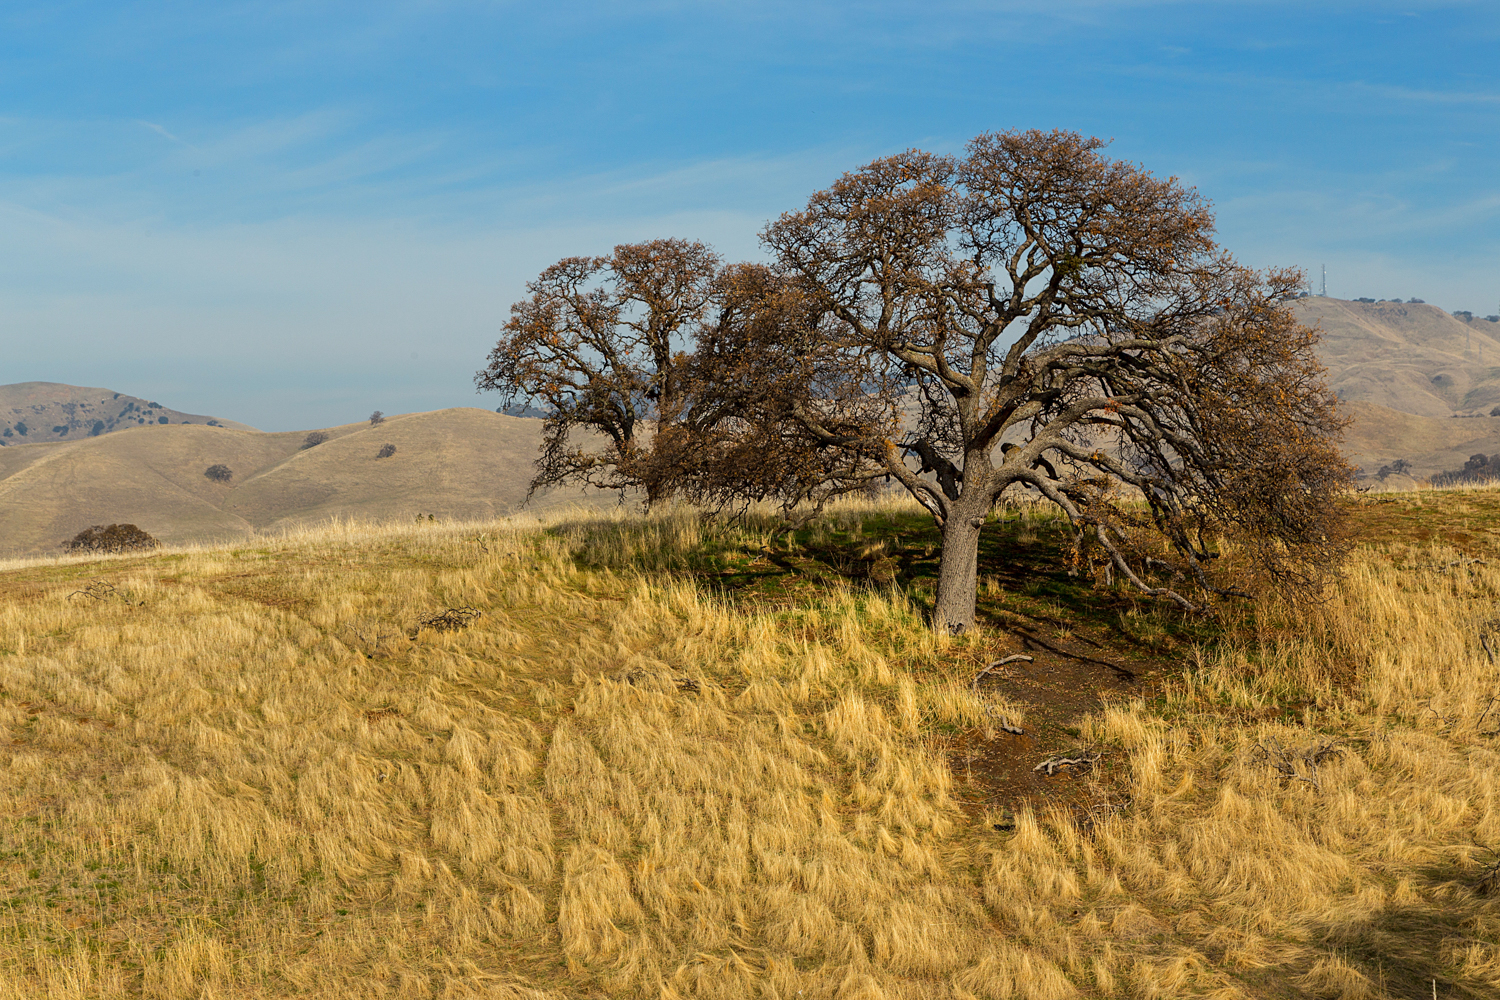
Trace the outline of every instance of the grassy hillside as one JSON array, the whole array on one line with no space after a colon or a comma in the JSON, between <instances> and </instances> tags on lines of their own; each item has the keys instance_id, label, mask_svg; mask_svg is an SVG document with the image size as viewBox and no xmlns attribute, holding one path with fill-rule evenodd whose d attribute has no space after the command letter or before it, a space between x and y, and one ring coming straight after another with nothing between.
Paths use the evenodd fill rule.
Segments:
<instances>
[{"instance_id":1,"label":"grassy hillside","mask_svg":"<svg viewBox=\"0 0 1500 1000\"><path fill-rule=\"evenodd\" d=\"M466 407L390 418L375 428L363 423L327 429L330 441L304 449L305 432L267 433L192 425L146 426L83 440L0 449L0 555L47 551L91 524L129 522L170 543L237 537L338 516L375 520L411 520L419 513L445 518L489 518L516 511L524 500L540 438L540 422ZM537 499L536 508L588 499L573 491ZM210 465L226 464L234 473L228 483L216 483L203 475ZM397 447L394 456L375 457L387 442Z\"/></svg>"},{"instance_id":2,"label":"grassy hillside","mask_svg":"<svg viewBox=\"0 0 1500 1000\"><path fill-rule=\"evenodd\" d=\"M0 572L0 995L20 997L1107 997L1493 996L1500 987L1500 906L1488 892L1500 835L1499 668L1480 646L1500 592L1499 493L1467 492L1386 499L1357 509L1365 545L1330 601L1299 619L1270 599L1217 623L1192 620L1064 571L1059 526L1034 512L1013 510L986 532L982 632L962 640L939 640L922 625L934 554L932 530L906 507L846 508L790 538L759 522L717 527L690 514L318 531L252 544L124 558L14 562ZM472 609L451 630L421 626L444 609ZM975 677L1002 653L1034 657Z\"/></svg>"},{"instance_id":3,"label":"grassy hillside","mask_svg":"<svg viewBox=\"0 0 1500 1000\"><path fill-rule=\"evenodd\" d=\"M1412 463L1412 476L1421 479L1429 478L1438 472L1461 468L1467 458L1476 453L1500 454L1500 418L1490 417L1464 418L1417 416L1370 403L1346 402L1346 414L1354 419L1345 436L1342 449L1348 460L1372 473L1381 466L1402 458Z\"/></svg>"},{"instance_id":4,"label":"grassy hillside","mask_svg":"<svg viewBox=\"0 0 1500 1000\"><path fill-rule=\"evenodd\" d=\"M1293 309L1300 321L1324 330L1317 354L1329 370L1329 382L1346 400L1372 403L1406 413L1443 418L1458 412L1487 412L1500 403L1500 325L1482 320L1468 324L1431 305L1396 302L1362 303L1314 296L1296 301Z\"/></svg>"}]
</instances>

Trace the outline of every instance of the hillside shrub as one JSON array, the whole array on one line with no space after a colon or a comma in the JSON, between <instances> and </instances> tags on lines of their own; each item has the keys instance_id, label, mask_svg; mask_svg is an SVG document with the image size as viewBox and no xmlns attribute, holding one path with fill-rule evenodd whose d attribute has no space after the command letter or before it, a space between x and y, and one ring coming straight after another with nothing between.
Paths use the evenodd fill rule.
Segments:
<instances>
[{"instance_id":1,"label":"hillside shrub","mask_svg":"<svg viewBox=\"0 0 1500 1000\"><path fill-rule=\"evenodd\" d=\"M212 481L222 483L226 483L230 481L232 477L232 471L227 465L221 464L215 464L210 466L205 470L204 475Z\"/></svg>"},{"instance_id":2,"label":"hillside shrub","mask_svg":"<svg viewBox=\"0 0 1500 1000\"><path fill-rule=\"evenodd\" d=\"M304 450L315 447L329 440L329 436L326 432L320 431L314 431L306 435L302 448Z\"/></svg>"},{"instance_id":3,"label":"hillside shrub","mask_svg":"<svg viewBox=\"0 0 1500 1000\"><path fill-rule=\"evenodd\" d=\"M1411 463L1403 458L1396 461L1388 465L1382 465L1376 474L1378 479L1384 481L1389 475L1396 474L1403 475L1408 474L1411 468Z\"/></svg>"},{"instance_id":4,"label":"hillside shrub","mask_svg":"<svg viewBox=\"0 0 1500 1000\"><path fill-rule=\"evenodd\" d=\"M385 418L381 410L374 410L369 418L369 422L372 427L384 422Z\"/></svg>"},{"instance_id":5,"label":"hillside shrub","mask_svg":"<svg viewBox=\"0 0 1500 1000\"><path fill-rule=\"evenodd\" d=\"M107 526L95 525L80 532L64 545L66 549L76 552L111 553L152 549L158 547L159 542L147 532L133 524L111 524Z\"/></svg>"},{"instance_id":6,"label":"hillside shrub","mask_svg":"<svg viewBox=\"0 0 1500 1000\"><path fill-rule=\"evenodd\" d=\"M389 443L385 443L379 450L376 457L378 459L382 459L392 457L396 452L396 445Z\"/></svg>"},{"instance_id":7,"label":"hillside shrub","mask_svg":"<svg viewBox=\"0 0 1500 1000\"><path fill-rule=\"evenodd\" d=\"M1434 486L1447 486L1465 484L1482 484L1500 481L1500 452L1490 457L1481 453L1472 455L1461 469L1441 472L1433 476L1431 481Z\"/></svg>"}]
</instances>

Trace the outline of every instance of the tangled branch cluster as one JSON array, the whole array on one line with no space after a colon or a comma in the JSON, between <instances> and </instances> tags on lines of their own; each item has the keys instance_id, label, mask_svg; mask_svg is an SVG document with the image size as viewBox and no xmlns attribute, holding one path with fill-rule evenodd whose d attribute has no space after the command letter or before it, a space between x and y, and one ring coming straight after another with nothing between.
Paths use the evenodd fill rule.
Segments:
<instances>
[{"instance_id":1,"label":"tangled branch cluster","mask_svg":"<svg viewBox=\"0 0 1500 1000\"><path fill-rule=\"evenodd\" d=\"M481 611L469 606L459 606L419 615L408 632L408 637L414 640L422 630L427 629L442 633L458 631L467 628L482 615Z\"/></svg>"},{"instance_id":2,"label":"tangled branch cluster","mask_svg":"<svg viewBox=\"0 0 1500 1000\"><path fill-rule=\"evenodd\" d=\"M1321 788L1318 767L1330 759L1346 753L1338 741L1333 738L1297 751L1284 746L1274 737L1256 744L1252 751L1253 758L1268 764L1281 776L1284 782L1299 781L1310 783L1316 788Z\"/></svg>"}]
</instances>

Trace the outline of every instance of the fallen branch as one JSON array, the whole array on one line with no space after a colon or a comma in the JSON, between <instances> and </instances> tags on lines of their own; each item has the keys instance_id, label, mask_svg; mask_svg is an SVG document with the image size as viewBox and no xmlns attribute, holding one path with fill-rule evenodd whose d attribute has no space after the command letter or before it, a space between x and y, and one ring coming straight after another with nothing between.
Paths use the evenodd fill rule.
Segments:
<instances>
[{"instance_id":1,"label":"fallen branch","mask_svg":"<svg viewBox=\"0 0 1500 1000\"><path fill-rule=\"evenodd\" d=\"M81 596L97 601L104 600L117 595L117 587L101 579L92 580L84 589L75 591L68 595L69 600Z\"/></svg>"},{"instance_id":2,"label":"fallen branch","mask_svg":"<svg viewBox=\"0 0 1500 1000\"><path fill-rule=\"evenodd\" d=\"M71 602L74 598L83 597L98 603L113 598L118 598L126 604L131 605L143 606L145 602L133 600L130 592L118 589L115 585L101 579L94 579L85 588L70 593L67 599Z\"/></svg>"},{"instance_id":3,"label":"fallen branch","mask_svg":"<svg viewBox=\"0 0 1500 1000\"><path fill-rule=\"evenodd\" d=\"M1485 896L1495 895L1500 888L1500 858L1481 867L1481 875L1472 885L1478 895ZM1493 856L1497 853L1491 848L1485 848Z\"/></svg>"},{"instance_id":4,"label":"fallen branch","mask_svg":"<svg viewBox=\"0 0 1500 1000\"><path fill-rule=\"evenodd\" d=\"M1059 768L1073 766L1091 767L1100 759L1101 755L1098 751L1085 751L1082 755L1074 757L1057 756L1046 759L1033 768L1033 772L1045 770L1047 776L1053 776Z\"/></svg>"},{"instance_id":5,"label":"fallen branch","mask_svg":"<svg viewBox=\"0 0 1500 1000\"><path fill-rule=\"evenodd\" d=\"M1500 619L1492 619L1481 624L1479 632L1480 642L1492 665L1495 664L1500 653L1500 627Z\"/></svg>"},{"instance_id":6,"label":"fallen branch","mask_svg":"<svg viewBox=\"0 0 1500 1000\"><path fill-rule=\"evenodd\" d=\"M1486 734L1484 731L1480 730L1480 726L1495 704L1500 699L1500 695L1492 695L1484 710L1479 715L1475 722L1475 728L1479 731L1481 735L1493 735L1500 732L1499 730ZM1494 656L1492 652L1491 657L1493 663Z\"/></svg>"},{"instance_id":7,"label":"fallen branch","mask_svg":"<svg viewBox=\"0 0 1500 1000\"><path fill-rule=\"evenodd\" d=\"M1034 662L1034 657L1027 654L1014 654L993 662L978 672L974 678L971 685L974 691L978 692L979 681L991 671L999 667L1015 662Z\"/></svg>"}]
</instances>

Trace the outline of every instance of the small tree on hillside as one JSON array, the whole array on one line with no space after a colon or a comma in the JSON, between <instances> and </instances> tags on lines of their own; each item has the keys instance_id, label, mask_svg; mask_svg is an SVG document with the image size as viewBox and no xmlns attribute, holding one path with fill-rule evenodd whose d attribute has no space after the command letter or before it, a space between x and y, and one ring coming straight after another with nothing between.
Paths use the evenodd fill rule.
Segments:
<instances>
[{"instance_id":1,"label":"small tree on hillside","mask_svg":"<svg viewBox=\"0 0 1500 1000\"><path fill-rule=\"evenodd\" d=\"M113 553L153 549L159 545L158 541L148 533L134 524L111 524L106 526L95 525L81 531L63 546L71 551L82 552Z\"/></svg>"},{"instance_id":2,"label":"small tree on hillside","mask_svg":"<svg viewBox=\"0 0 1500 1000\"><path fill-rule=\"evenodd\" d=\"M395 445L391 443L386 443L377 451L376 459L383 459L391 457L395 454L397 450Z\"/></svg>"},{"instance_id":3,"label":"small tree on hillside","mask_svg":"<svg viewBox=\"0 0 1500 1000\"><path fill-rule=\"evenodd\" d=\"M376 426L384 422L385 418L381 410L374 410L369 418L370 427Z\"/></svg>"},{"instance_id":4,"label":"small tree on hillside","mask_svg":"<svg viewBox=\"0 0 1500 1000\"><path fill-rule=\"evenodd\" d=\"M328 441L331 437L328 433L321 431L313 431L306 435L302 446L302 450L310 449Z\"/></svg>"},{"instance_id":5,"label":"small tree on hillside","mask_svg":"<svg viewBox=\"0 0 1500 1000\"><path fill-rule=\"evenodd\" d=\"M205 470L204 475L212 481L220 483L228 483L232 478L232 471L227 465L221 464L215 464L210 466Z\"/></svg>"},{"instance_id":6,"label":"small tree on hillside","mask_svg":"<svg viewBox=\"0 0 1500 1000\"><path fill-rule=\"evenodd\" d=\"M1400 458L1389 464L1380 466L1376 474L1378 479L1383 482L1389 475L1407 475L1412 467L1410 462L1404 458Z\"/></svg>"},{"instance_id":7,"label":"small tree on hillside","mask_svg":"<svg viewBox=\"0 0 1500 1000\"><path fill-rule=\"evenodd\" d=\"M958 632L974 623L978 543L985 517L1008 487L1023 486L1055 504L1073 525L1079 550L1093 546L1135 587L1194 608L1170 581L1184 579L1208 594L1227 590L1210 572L1217 533L1236 532L1265 575L1284 584L1312 586L1341 553L1336 497L1351 481L1333 441L1343 426L1312 350L1316 335L1283 308L1304 282L1299 271L1254 272L1236 264L1212 239L1212 213L1193 191L1101 154L1102 142L1069 133L1015 132L980 136L959 160L912 150L849 173L762 234L775 264L722 269L701 245L664 242L648 247L692 249L691 257L622 246L613 259L567 260L544 273L514 316L479 385L546 399L553 406L537 484L576 478L603 486L641 488L650 501L679 492L691 498L774 496L789 506L884 479L897 481L929 511L943 534L935 623ZM614 444L602 454L566 444L573 425L604 432Z\"/></svg>"}]
</instances>

